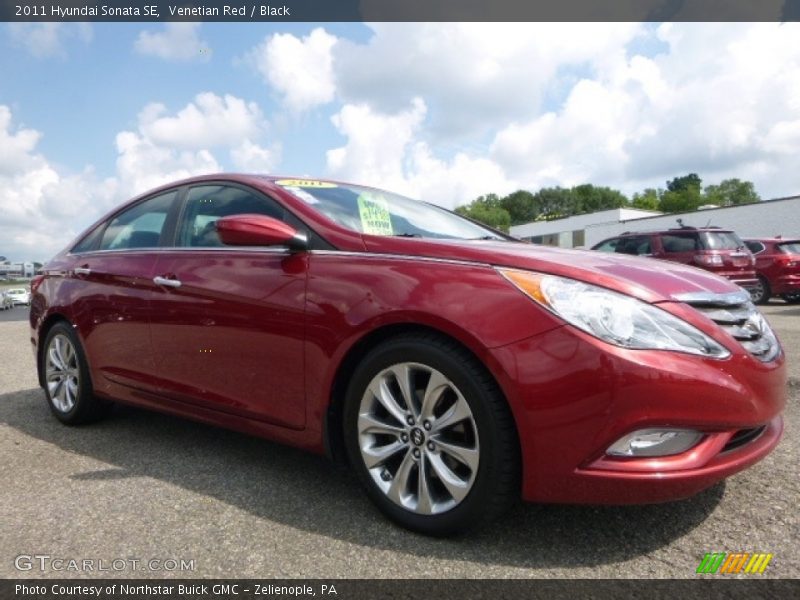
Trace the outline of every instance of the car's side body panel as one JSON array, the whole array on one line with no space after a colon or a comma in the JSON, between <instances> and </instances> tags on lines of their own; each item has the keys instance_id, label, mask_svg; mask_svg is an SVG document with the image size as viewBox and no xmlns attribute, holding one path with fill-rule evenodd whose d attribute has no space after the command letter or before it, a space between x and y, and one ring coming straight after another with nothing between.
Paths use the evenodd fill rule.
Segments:
<instances>
[{"instance_id":1,"label":"car's side body panel","mask_svg":"<svg viewBox=\"0 0 800 600\"><path fill-rule=\"evenodd\" d=\"M155 273L181 282L180 288L158 287L153 296L151 313L152 349L156 364L155 375L158 391L171 399L298 429L305 425L303 342L307 255L290 254L286 249L193 248L179 249L159 257Z\"/></svg>"}]
</instances>

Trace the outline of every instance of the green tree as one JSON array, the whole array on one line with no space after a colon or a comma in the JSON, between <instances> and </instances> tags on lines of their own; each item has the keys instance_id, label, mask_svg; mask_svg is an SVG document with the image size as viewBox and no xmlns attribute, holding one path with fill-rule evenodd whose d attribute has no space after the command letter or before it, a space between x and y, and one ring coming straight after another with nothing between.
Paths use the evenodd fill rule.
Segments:
<instances>
[{"instance_id":1,"label":"green tree","mask_svg":"<svg viewBox=\"0 0 800 600\"><path fill-rule=\"evenodd\" d=\"M670 213L689 212L697 210L705 201L699 189L691 186L690 188L678 191L666 191L661 197L659 208L662 212Z\"/></svg>"},{"instance_id":2,"label":"green tree","mask_svg":"<svg viewBox=\"0 0 800 600\"><path fill-rule=\"evenodd\" d=\"M534 194L534 199L540 210L537 220L549 220L577 214L577 210L579 205L579 200L572 190L559 187L543 188Z\"/></svg>"},{"instance_id":3,"label":"green tree","mask_svg":"<svg viewBox=\"0 0 800 600\"><path fill-rule=\"evenodd\" d=\"M511 225L517 225L532 222L537 218L539 211L534 195L530 192L526 190L518 190L500 199L500 205L510 214Z\"/></svg>"},{"instance_id":4,"label":"green tree","mask_svg":"<svg viewBox=\"0 0 800 600\"><path fill-rule=\"evenodd\" d=\"M691 173L680 177L676 177L666 183L668 192L683 192L691 189L695 189L699 192L702 186L702 179L695 173Z\"/></svg>"},{"instance_id":5,"label":"green tree","mask_svg":"<svg viewBox=\"0 0 800 600\"><path fill-rule=\"evenodd\" d=\"M634 194L632 198L631 206L637 209L658 211L660 208L661 197L664 191L651 188L646 188L643 192Z\"/></svg>"},{"instance_id":6,"label":"green tree","mask_svg":"<svg viewBox=\"0 0 800 600\"><path fill-rule=\"evenodd\" d=\"M456 213L508 233L511 222L511 218L507 210L501 206L500 199L496 194L487 194L476 199L466 205L455 208Z\"/></svg>"},{"instance_id":7,"label":"green tree","mask_svg":"<svg viewBox=\"0 0 800 600\"><path fill-rule=\"evenodd\" d=\"M743 181L737 178L725 179L718 185L710 185L705 188L705 203L714 204L721 206L731 206L752 203L762 200L756 191L753 183L749 181Z\"/></svg>"},{"instance_id":8,"label":"green tree","mask_svg":"<svg viewBox=\"0 0 800 600\"><path fill-rule=\"evenodd\" d=\"M594 212L627 206L629 202L627 197L619 191L606 187L601 187L590 184L582 184L571 189L572 194L575 199L577 212L572 214L587 213Z\"/></svg>"}]
</instances>

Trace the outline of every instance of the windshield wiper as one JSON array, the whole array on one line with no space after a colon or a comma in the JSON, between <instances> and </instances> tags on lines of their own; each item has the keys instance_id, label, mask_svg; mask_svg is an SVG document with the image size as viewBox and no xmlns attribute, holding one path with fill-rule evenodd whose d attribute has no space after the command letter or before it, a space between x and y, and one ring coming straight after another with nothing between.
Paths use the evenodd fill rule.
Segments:
<instances>
[{"instance_id":1,"label":"windshield wiper","mask_svg":"<svg viewBox=\"0 0 800 600\"><path fill-rule=\"evenodd\" d=\"M487 240L500 241L504 241L504 239L498 236L486 235L484 236L472 238L468 238L468 240L472 241L473 240Z\"/></svg>"},{"instance_id":2,"label":"windshield wiper","mask_svg":"<svg viewBox=\"0 0 800 600\"><path fill-rule=\"evenodd\" d=\"M419 238L424 237L420 234L416 233L396 233L391 235L394 237L404 237L415 238Z\"/></svg>"}]
</instances>

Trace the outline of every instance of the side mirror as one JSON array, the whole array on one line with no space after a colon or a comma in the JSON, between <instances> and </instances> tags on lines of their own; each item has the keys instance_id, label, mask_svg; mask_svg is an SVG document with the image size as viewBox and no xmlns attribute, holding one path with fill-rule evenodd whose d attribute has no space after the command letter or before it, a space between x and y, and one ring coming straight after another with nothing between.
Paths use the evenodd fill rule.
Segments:
<instances>
[{"instance_id":1,"label":"side mirror","mask_svg":"<svg viewBox=\"0 0 800 600\"><path fill-rule=\"evenodd\" d=\"M287 224L271 217L257 214L239 214L220 218L216 223L216 229L222 244L236 246L268 246L285 245L294 250L304 250L307 246L306 236Z\"/></svg>"}]
</instances>

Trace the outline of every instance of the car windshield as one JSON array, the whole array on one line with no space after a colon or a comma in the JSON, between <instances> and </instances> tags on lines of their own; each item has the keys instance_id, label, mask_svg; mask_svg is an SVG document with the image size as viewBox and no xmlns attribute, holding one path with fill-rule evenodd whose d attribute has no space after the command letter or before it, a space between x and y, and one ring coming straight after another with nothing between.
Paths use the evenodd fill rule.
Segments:
<instances>
[{"instance_id":1,"label":"car windshield","mask_svg":"<svg viewBox=\"0 0 800 600\"><path fill-rule=\"evenodd\" d=\"M745 244L735 232L705 232L700 236L703 243L704 248L710 250L735 250L745 248Z\"/></svg>"},{"instance_id":2,"label":"car windshield","mask_svg":"<svg viewBox=\"0 0 800 600\"><path fill-rule=\"evenodd\" d=\"M787 254L800 254L800 241L795 241L791 242L777 244L780 251Z\"/></svg>"},{"instance_id":3,"label":"car windshield","mask_svg":"<svg viewBox=\"0 0 800 600\"><path fill-rule=\"evenodd\" d=\"M349 229L370 235L456 239L482 239L503 240L508 239L491 230L443 209L427 203L410 199L399 195L371 188L313 180L277 180L276 183L338 224Z\"/></svg>"}]
</instances>

